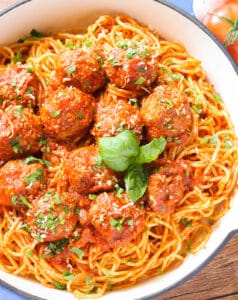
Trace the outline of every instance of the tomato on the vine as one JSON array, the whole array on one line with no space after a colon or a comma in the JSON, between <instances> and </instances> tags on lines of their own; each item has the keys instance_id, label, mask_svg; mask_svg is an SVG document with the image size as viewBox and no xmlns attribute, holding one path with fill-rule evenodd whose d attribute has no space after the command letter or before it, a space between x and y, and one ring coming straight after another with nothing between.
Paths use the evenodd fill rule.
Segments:
<instances>
[{"instance_id":1,"label":"tomato on the vine","mask_svg":"<svg viewBox=\"0 0 238 300\"><path fill-rule=\"evenodd\" d=\"M228 50L231 54L236 62L238 63L238 0L220 0L217 4L212 11L209 11L202 20L202 21L208 28L211 31L215 34L220 41L224 43Z\"/></svg>"}]
</instances>

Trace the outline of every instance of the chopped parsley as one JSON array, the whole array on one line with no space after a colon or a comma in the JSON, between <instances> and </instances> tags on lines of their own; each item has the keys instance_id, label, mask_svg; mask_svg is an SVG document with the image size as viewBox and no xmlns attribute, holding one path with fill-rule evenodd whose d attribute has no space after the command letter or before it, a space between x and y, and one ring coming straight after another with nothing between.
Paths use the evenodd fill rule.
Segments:
<instances>
[{"instance_id":1,"label":"chopped parsley","mask_svg":"<svg viewBox=\"0 0 238 300\"><path fill-rule=\"evenodd\" d=\"M90 194L92 193L88 194L88 198L91 200L95 200L97 197L97 195L95 194Z\"/></svg>"},{"instance_id":2,"label":"chopped parsley","mask_svg":"<svg viewBox=\"0 0 238 300\"><path fill-rule=\"evenodd\" d=\"M51 117L54 118L58 117L60 115L61 111L60 108L59 110L55 110L52 114L51 112Z\"/></svg>"},{"instance_id":3,"label":"chopped parsley","mask_svg":"<svg viewBox=\"0 0 238 300\"><path fill-rule=\"evenodd\" d=\"M65 247L66 246L68 245L68 239L65 238L63 239L52 242L49 242L48 247L47 245L47 249L51 251L54 255L56 254L60 254Z\"/></svg>"},{"instance_id":4,"label":"chopped parsley","mask_svg":"<svg viewBox=\"0 0 238 300\"><path fill-rule=\"evenodd\" d=\"M30 33L30 36L25 35L24 37L19 39L18 41L19 43L23 43L24 41L33 40L38 40L40 38L45 36L45 34L44 33L39 31L35 29L32 29Z\"/></svg>"},{"instance_id":5,"label":"chopped parsley","mask_svg":"<svg viewBox=\"0 0 238 300\"><path fill-rule=\"evenodd\" d=\"M74 44L69 43L65 45L69 50L73 50L76 49L76 45Z\"/></svg>"},{"instance_id":6,"label":"chopped parsley","mask_svg":"<svg viewBox=\"0 0 238 300\"><path fill-rule=\"evenodd\" d=\"M118 232L122 232L122 227L124 220L125 222L125 217L122 217L118 219L110 218L110 222L111 226L115 228Z\"/></svg>"},{"instance_id":7,"label":"chopped parsley","mask_svg":"<svg viewBox=\"0 0 238 300\"><path fill-rule=\"evenodd\" d=\"M26 253L27 256L32 257L33 257L34 254L32 250L28 250Z\"/></svg>"},{"instance_id":8,"label":"chopped parsley","mask_svg":"<svg viewBox=\"0 0 238 300\"><path fill-rule=\"evenodd\" d=\"M28 185L29 185L35 182L36 181L40 181L38 182L43 183L43 173L44 173L43 169L37 169L36 172L35 172L24 178L25 183Z\"/></svg>"},{"instance_id":9,"label":"chopped parsley","mask_svg":"<svg viewBox=\"0 0 238 300\"><path fill-rule=\"evenodd\" d=\"M213 98L216 103L219 103L221 100L221 95L218 93L216 93Z\"/></svg>"},{"instance_id":10,"label":"chopped parsley","mask_svg":"<svg viewBox=\"0 0 238 300\"><path fill-rule=\"evenodd\" d=\"M81 249L77 247L72 247L71 250L71 252L77 255L80 260L82 260L84 255L85 255L84 251Z\"/></svg>"},{"instance_id":11,"label":"chopped parsley","mask_svg":"<svg viewBox=\"0 0 238 300\"><path fill-rule=\"evenodd\" d=\"M150 54L150 53L149 49L145 48L144 50L139 52L139 56L142 58L147 58Z\"/></svg>"},{"instance_id":12,"label":"chopped parsley","mask_svg":"<svg viewBox=\"0 0 238 300\"><path fill-rule=\"evenodd\" d=\"M126 52L126 56L128 59L132 59L137 53L138 52L137 49L129 48L128 48Z\"/></svg>"},{"instance_id":13,"label":"chopped parsley","mask_svg":"<svg viewBox=\"0 0 238 300\"><path fill-rule=\"evenodd\" d=\"M188 219L182 218L184 219L181 219L180 223L186 227L192 227L192 223L187 220Z\"/></svg>"},{"instance_id":14,"label":"chopped parsley","mask_svg":"<svg viewBox=\"0 0 238 300\"><path fill-rule=\"evenodd\" d=\"M19 194L18 195L14 195L11 197L11 201L13 205L23 205L27 207L27 208L31 208L31 204L28 201L23 195Z\"/></svg>"},{"instance_id":15,"label":"chopped parsley","mask_svg":"<svg viewBox=\"0 0 238 300\"><path fill-rule=\"evenodd\" d=\"M136 108L139 108L139 104L137 99L135 98L130 98L128 102L133 106Z\"/></svg>"},{"instance_id":16,"label":"chopped parsley","mask_svg":"<svg viewBox=\"0 0 238 300\"><path fill-rule=\"evenodd\" d=\"M41 229L48 229L52 232L55 232L56 228L58 225L62 225L65 223L65 219L60 218L59 216L54 214L51 212L48 213L48 214L41 212L43 211L38 211L36 215L35 222L36 226Z\"/></svg>"},{"instance_id":17,"label":"chopped parsley","mask_svg":"<svg viewBox=\"0 0 238 300\"><path fill-rule=\"evenodd\" d=\"M224 139L224 144L225 144L224 148L227 150L231 148L232 144L228 136L225 136Z\"/></svg>"},{"instance_id":18,"label":"chopped parsley","mask_svg":"<svg viewBox=\"0 0 238 300\"><path fill-rule=\"evenodd\" d=\"M65 200L64 196L63 198L60 198L60 196L58 192L56 193L55 193L53 197L54 199L54 203L58 205L65 201Z\"/></svg>"},{"instance_id":19,"label":"chopped parsley","mask_svg":"<svg viewBox=\"0 0 238 300\"><path fill-rule=\"evenodd\" d=\"M136 85L140 85L144 83L146 80L145 78L141 76L141 77L138 78L135 82Z\"/></svg>"},{"instance_id":20,"label":"chopped parsley","mask_svg":"<svg viewBox=\"0 0 238 300\"><path fill-rule=\"evenodd\" d=\"M74 65L73 65L67 69L66 72L69 76L70 75L73 74L76 70L76 66Z\"/></svg>"},{"instance_id":21,"label":"chopped parsley","mask_svg":"<svg viewBox=\"0 0 238 300\"><path fill-rule=\"evenodd\" d=\"M132 220L128 220L127 223L131 228L131 230L134 226L134 221Z\"/></svg>"},{"instance_id":22,"label":"chopped parsley","mask_svg":"<svg viewBox=\"0 0 238 300\"><path fill-rule=\"evenodd\" d=\"M188 252L191 252L191 240L187 240L186 247Z\"/></svg>"},{"instance_id":23,"label":"chopped parsley","mask_svg":"<svg viewBox=\"0 0 238 300\"><path fill-rule=\"evenodd\" d=\"M88 286L92 286L92 277L89 275L88 274L85 280L85 284Z\"/></svg>"},{"instance_id":24,"label":"chopped parsley","mask_svg":"<svg viewBox=\"0 0 238 300\"><path fill-rule=\"evenodd\" d=\"M107 60L112 64L110 65L116 66L120 66L120 62L116 61L113 57L111 57Z\"/></svg>"},{"instance_id":25,"label":"chopped parsley","mask_svg":"<svg viewBox=\"0 0 238 300\"><path fill-rule=\"evenodd\" d=\"M73 280L75 277L75 275L69 272L65 271L64 273L63 271L62 277L63 275L64 279L69 280Z\"/></svg>"},{"instance_id":26,"label":"chopped parsley","mask_svg":"<svg viewBox=\"0 0 238 300\"><path fill-rule=\"evenodd\" d=\"M56 289L63 290L65 290L66 289L66 285L55 280L53 280L52 283Z\"/></svg>"},{"instance_id":27,"label":"chopped parsley","mask_svg":"<svg viewBox=\"0 0 238 300\"><path fill-rule=\"evenodd\" d=\"M21 137L22 136L18 135L11 141L11 147L12 145L13 152L17 153L21 153L23 152L22 148L19 143L19 141Z\"/></svg>"},{"instance_id":28,"label":"chopped parsley","mask_svg":"<svg viewBox=\"0 0 238 300\"><path fill-rule=\"evenodd\" d=\"M215 135L211 138L210 143L212 145L216 145L218 141L218 135Z\"/></svg>"},{"instance_id":29,"label":"chopped parsley","mask_svg":"<svg viewBox=\"0 0 238 300\"><path fill-rule=\"evenodd\" d=\"M15 63L20 63L22 59L22 54L20 50L18 48L16 51L16 55L11 58L11 61Z\"/></svg>"},{"instance_id":30,"label":"chopped parsley","mask_svg":"<svg viewBox=\"0 0 238 300\"><path fill-rule=\"evenodd\" d=\"M17 105L16 108L17 112L17 116L20 116L18 117L22 116L23 110L23 106L21 105Z\"/></svg>"},{"instance_id":31,"label":"chopped parsley","mask_svg":"<svg viewBox=\"0 0 238 300\"><path fill-rule=\"evenodd\" d=\"M47 161L48 160L38 158L31 156L30 156L26 158L24 162L28 165L29 164L37 162L47 167L51 166L51 162Z\"/></svg>"},{"instance_id":32,"label":"chopped parsley","mask_svg":"<svg viewBox=\"0 0 238 300\"><path fill-rule=\"evenodd\" d=\"M193 105L192 107L195 112L199 115L202 113L202 108L201 107L197 105Z\"/></svg>"},{"instance_id":33,"label":"chopped parsley","mask_svg":"<svg viewBox=\"0 0 238 300\"><path fill-rule=\"evenodd\" d=\"M30 33L31 36L39 38L42 37L46 36L45 35L44 33L39 31L35 29L32 29Z\"/></svg>"},{"instance_id":34,"label":"chopped parsley","mask_svg":"<svg viewBox=\"0 0 238 300\"><path fill-rule=\"evenodd\" d=\"M172 108L173 106L172 102L169 100L165 98L159 97L158 100L160 103L166 104L168 108Z\"/></svg>"},{"instance_id":35,"label":"chopped parsley","mask_svg":"<svg viewBox=\"0 0 238 300\"><path fill-rule=\"evenodd\" d=\"M203 145L207 144L208 143L210 138L208 137L204 137L200 140L200 144Z\"/></svg>"},{"instance_id":36,"label":"chopped parsley","mask_svg":"<svg viewBox=\"0 0 238 300\"><path fill-rule=\"evenodd\" d=\"M90 47L92 46L92 41L88 40L85 36L82 41L83 45L89 48Z\"/></svg>"},{"instance_id":37,"label":"chopped parsley","mask_svg":"<svg viewBox=\"0 0 238 300\"><path fill-rule=\"evenodd\" d=\"M27 69L28 74L29 73L33 73L35 70L36 69L32 66L28 66Z\"/></svg>"},{"instance_id":38,"label":"chopped parsley","mask_svg":"<svg viewBox=\"0 0 238 300\"><path fill-rule=\"evenodd\" d=\"M147 71L147 68L143 67L139 68L138 67L138 72L143 73Z\"/></svg>"}]
</instances>

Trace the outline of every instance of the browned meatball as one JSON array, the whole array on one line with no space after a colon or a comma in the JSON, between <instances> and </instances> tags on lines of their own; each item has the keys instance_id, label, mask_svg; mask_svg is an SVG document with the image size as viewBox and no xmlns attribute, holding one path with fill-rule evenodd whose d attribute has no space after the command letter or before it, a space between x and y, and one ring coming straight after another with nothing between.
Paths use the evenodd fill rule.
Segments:
<instances>
[{"instance_id":1,"label":"browned meatball","mask_svg":"<svg viewBox=\"0 0 238 300\"><path fill-rule=\"evenodd\" d=\"M178 89L165 86L159 86L154 92L144 99L141 110L141 114L147 129L147 136L149 140L162 136L167 138L167 146L182 145L187 144L189 137L191 133L192 123L192 112L187 99Z\"/></svg>"},{"instance_id":2,"label":"browned meatball","mask_svg":"<svg viewBox=\"0 0 238 300\"><path fill-rule=\"evenodd\" d=\"M107 98L102 98L97 104L96 112L95 117L95 124L93 128L92 133L95 137L97 139L101 137L110 136L114 136L118 134L122 129L128 129L133 131L140 140L142 135L143 123L139 110L130 104L124 99L114 99L108 102Z\"/></svg>"},{"instance_id":3,"label":"browned meatball","mask_svg":"<svg viewBox=\"0 0 238 300\"><path fill-rule=\"evenodd\" d=\"M34 107L36 103L38 91L38 81L35 73L31 71L33 69L24 65L17 64L15 65L11 65L5 68L0 70L0 107L4 108L10 105L21 105L25 107L28 106Z\"/></svg>"},{"instance_id":4,"label":"browned meatball","mask_svg":"<svg viewBox=\"0 0 238 300\"><path fill-rule=\"evenodd\" d=\"M86 147L82 147L72 152L68 159L65 162L65 172L69 179L69 183L71 188L76 191L80 193L93 193L101 191L112 190L117 180L113 171L109 169L103 164L98 160L98 148L95 146L88 146Z\"/></svg>"},{"instance_id":5,"label":"browned meatball","mask_svg":"<svg viewBox=\"0 0 238 300\"><path fill-rule=\"evenodd\" d=\"M140 48L130 48L126 50L114 48L110 54L105 66L107 78L115 85L120 88L131 90L139 90L143 88L150 87L157 78L158 74L158 66L156 62L156 57L155 53L145 52L145 50L140 50Z\"/></svg>"},{"instance_id":6,"label":"browned meatball","mask_svg":"<svg viewBox=\"0 0 238 300\"><path fill-rule=\"evenodd\" d=\"M9 107L4 111L0 109L0 159L5 161L11 158L19 157L23 154L30 153L35 153L40 149L41 145L40 138L42 131L42 127L38 116L34 115L30 109L26 108L22 109L21 107L17 106Z\"/></svg>"},{"instance_id":7,"label":"browned meatball","mask_svg":"<svg viewBox=\"0 0 238 300\"><path fill-rule=\"evenodd\" d=\"M120 193L120 197L116 197L113 193L108 193L104 192L104 193L98 195L96 199L93 203L89 211L89 218L91 223L98 232L102 235L109 245L110 247L123 246L135 238L141 232L145 229L145 225L144 210L137 208L135 203L131 202L128 197L125 193L121 194Z\"/></svg>"},{"instance_id":8,"label":"browned meatball","mask_svg":"<svg viewBox=\"0 0 238 300\"><path fill-rule=\"evenodd\" d=\"M150 175L148 184L147 193L148 204L155 213L162 216L165 216L173 212L176 206L180 203L184 196L185 192L189 190L192 186L191 171L188 165L183 161L176 161L172 162L168 161L168 162L161 164L160 168L152 174Z\"/></svg>"},{"instance_id":9,"label":"browned meatball","mask_svg":"<svg viewBox=\"0 0 238 300\"><path fill-rule=\"evenodd\" d=\"M64 141L71 138L75 138L78 140L84 135L85 131L90 124L93 118L93 114L95 101L93 96L87 94L74 87L68 87L63 89L59 89L46 98L39 110L40 117L43 125L45 134L51 137L55 138L59 140Z\"/></svg>"},{"instance_id":10,"label":"browned meatball","mask_svg":"<svg viewBox=\"0 0 238 300\"><path fill-rule=\"evenodd\" d=\"M0 170L0 205L22 205L29 206L29 202L31 202L33 197L43 189L46 178L44 167L40 163L36 162L28 164L26 163L25 159L20 159L16 160L11 160L6 163Z\"/></svg>"},{"instance_id":11,"label":"browned meatball","mask_svg":"<svg viewBox=\"0 0 238 300\"><path fill-rule=\"evenodd\" d=\"M27 211L27 215L25 221L30 227L32 236L41 242L52 241L58 240L64 238L68 238L72 233L76 224L78 217L75 211L77 204L77 199L69 193L66 192L60 193L55 190L49 190L40 195L32 201L32 207Z\"/></svg>"},{"instance_id":12,"label":"browned meatball","mask_svg":"<svg viewBox=\"0 0 238 300\"><path fill-rule=\"evenodd\" d=\"M66 50L61 53L60 57L62 69L61 72L62 80L65 85L70 86L72 85L87 93L93 93L97 90L104 86L105 82L105 77L104 72L101 67L101 56L95 51L93 49L87 48L87 50L79 49L70 50Z\"/></svg>"}]
</instances>

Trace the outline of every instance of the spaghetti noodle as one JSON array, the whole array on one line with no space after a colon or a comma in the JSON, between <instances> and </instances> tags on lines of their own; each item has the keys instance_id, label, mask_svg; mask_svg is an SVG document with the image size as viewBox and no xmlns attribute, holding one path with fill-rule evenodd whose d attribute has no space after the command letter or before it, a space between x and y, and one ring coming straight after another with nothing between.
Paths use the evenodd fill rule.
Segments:
<instances>
[{"instance_id":1,"label":"spaghetti noodle","mask_svg":"<svg viewBox=\"0 0 238 300\"><path fill-rule=\"evenodd\" d=\"M116 17L102 16L83 33L59 33L46 36L34 30L16 44L0 47L0 73L1 113L7 121L0 121L4 142L12 148L0 149L2 164L0 175L0 266L3 271L37 280L45 286L69 290L79 299L85 297L98 297L108 291L131 286L146 278L159 275L181 264L188 253L195 253L204 247L212 231L212 225L228 211L237 180L238 163L237 140L232 123L221 99L207 79L199 61L188 54L182 44L163 39L155 32L125 15ZM166 141L166 148L155 161L144 164L144 170L149 171L148 185L144 194L136 201L131 201L126 192L123 174L105 166L98 144L101 139L110 136L118 137L124 130L133 132L142 145L162 136ZM23 117L26 109L41 121L41 130L34 124L36 139L24 141L24 126L16 127L14 119ZM5 136L7 125L11 128L9 136ZM2 87L8 84L8 97ZM15 161L23 163L20 172ZM15 104L14 114L8 113ZM33 150L28 145L34 142Z\"/></svg>"}]
</instances>

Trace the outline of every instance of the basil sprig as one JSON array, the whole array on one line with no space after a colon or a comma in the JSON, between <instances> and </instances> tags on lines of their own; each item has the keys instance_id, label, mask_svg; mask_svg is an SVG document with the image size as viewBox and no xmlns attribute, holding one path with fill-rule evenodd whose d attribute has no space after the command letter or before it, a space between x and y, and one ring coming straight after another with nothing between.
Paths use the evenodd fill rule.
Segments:
<instances>
[{"instance_id":1,"label":"basil sprig","mask_svg":"<svg viewBox=\"0 0 238 300\"><path fill-rule=\"evenodd\" d=\"M137 138L133 132L129 130L125 130L114 137L107 137L99 138L98 145L99 143L99 153L102 158L103 162L111 169L120 172L126 171L124 179L125 181L125 187L128 195L133 202L137 200L142 197L146 190L148 182L149 174L148 170L142 165L145 163L149 163L153 161L164 151L166 144L166 140L162 137L153 139L150 143L139 147L139 142Z\"/></svg>"}]
</instances>

